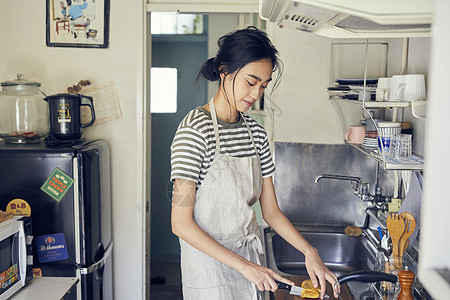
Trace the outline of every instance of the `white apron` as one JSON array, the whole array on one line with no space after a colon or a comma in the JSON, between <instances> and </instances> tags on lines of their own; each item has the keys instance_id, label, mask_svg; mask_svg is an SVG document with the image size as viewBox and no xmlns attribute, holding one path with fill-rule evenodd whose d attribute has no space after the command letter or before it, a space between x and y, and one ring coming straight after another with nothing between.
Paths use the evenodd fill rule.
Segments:
<instances>
[{"instance_id":1,"label":"white apron","mask_svg":"<svg viewBox=\"0 0 450 300\"><path fill-rule=\"evenodd\" d=\"M215 132L216 146L215 158L204 180L196 193L193 216L198 225L218 242L252 262L260 264L260 257L263 253L259 229L254 211L251 207L260 197L262 186L262 177L261 166L258 154L249 126L242 115L256 153L256 157L248 158L241 158L228 156L220 154L220 146L219 133L213 98L210 102L211 115ZM262 299L262 294L253 283L244 278L239 272L214 259L193 247L180 238L183 294L184 300L247 300Z\"/></svg>"}]
</instances>

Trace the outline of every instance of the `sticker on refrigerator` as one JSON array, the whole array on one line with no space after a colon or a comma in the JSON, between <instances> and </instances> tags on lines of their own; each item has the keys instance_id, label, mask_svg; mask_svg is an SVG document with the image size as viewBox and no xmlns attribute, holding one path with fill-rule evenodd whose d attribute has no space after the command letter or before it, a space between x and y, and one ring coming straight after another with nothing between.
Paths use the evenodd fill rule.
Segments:
<instances>
[{"instance_id":1,"label":"sticker on refrigerator","mask_svg":"<svg viewBox=\"0 0 450 300\"><path fill-rule=\"evenodd\" d=\"M68 253L64 233L57 233L55 234L40 236L35 237L34 239L39 262L42 263L46 263L56 261L64 260L68 258Z\"/></svg>"},{"instance_id":2,"label":"sticker on refrigerator","mask_svg":"<svg viewBox=\"0 0 450 300\"><path fill-rule=\"evenodd\" d=\"M74 180L60 169L59 168L55 168L50 176L44 184L42 185L41 190L57 201L59 202L68 190L73 183Z\"/></svg>"},{"instance_id":3,"label":"sticker on refrigerator","mask_svg":"<svg viewBox=\"0 0 450 300\"><path fill-rule=\"evenodd\" d=\"M25 216L30 217L31 215L31 208L30 206L25 200L17 198L12 200L8 203L6 208L6 212L10 212L15 216Z\"/></svg>"},{"instance_id":4,"label":"sticker on refrigerator","mask_svg":"<svg viewBox=\"0 0 450 300\"><path fill-rule=\"evenodd\" d=\"M34 268L32 269L33 275L33 277L42 277L42 272L41 268Z\"/></svg>"}]
</instances>

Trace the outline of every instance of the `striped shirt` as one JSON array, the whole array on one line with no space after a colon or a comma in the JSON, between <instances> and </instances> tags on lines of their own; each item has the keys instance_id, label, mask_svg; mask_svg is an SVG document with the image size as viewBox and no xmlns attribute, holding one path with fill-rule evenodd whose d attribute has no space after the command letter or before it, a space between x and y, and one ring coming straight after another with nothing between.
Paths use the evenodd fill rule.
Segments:
<instances>
[{"instance_id":1,"label":"striped shirt","mask_svg":"<svg viewBox=\"0 0 450 300\"><path fill-rule=\"evenodd\" d=\"M216 143L213 124L210 113L202 107L199 107L189 112L181 122L174 137L171 147L171 182L178 178L192 181L197 183L197 188L199 187L206 176L215 156L216 148ZM244 121L241 117L236 123L228 123L218 119L218 124L220 140L220 148L221 154L236 157L255 157L255 151L253 146ZM244 117L250 127L257 151L260 158L263 178L272 176L275 170L270 151L267 135L263 127L250 117L244 114Z\"/></svg>"}]
</instances>

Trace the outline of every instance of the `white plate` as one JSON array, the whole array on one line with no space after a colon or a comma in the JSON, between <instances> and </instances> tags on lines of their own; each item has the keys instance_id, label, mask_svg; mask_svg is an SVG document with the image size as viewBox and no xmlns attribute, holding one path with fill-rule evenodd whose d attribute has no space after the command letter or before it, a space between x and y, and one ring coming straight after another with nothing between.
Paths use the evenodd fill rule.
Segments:
<instances>
[{"instance_id":1,"label":"white plate","mask_svg":"<svg viewBox=\"0 0 450 300\"><path fill-rule=\"evenodd\" d=\"M364 87L363 86L359 86L351 85L348 87L352 90L361 91L363 91ZM366 86L365 90L368 92L372 91L374 92L376 91L376 87L368 86Z\"/></svg>"}]
</instances>

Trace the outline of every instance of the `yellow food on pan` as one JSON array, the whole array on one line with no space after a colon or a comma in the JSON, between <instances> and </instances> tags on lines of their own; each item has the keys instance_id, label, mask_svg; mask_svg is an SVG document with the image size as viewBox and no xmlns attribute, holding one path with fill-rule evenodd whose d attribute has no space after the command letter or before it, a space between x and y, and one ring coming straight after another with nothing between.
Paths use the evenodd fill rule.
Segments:
<instances>
[{"instance_id":1,"label":"yellow food on pan","mask_svg":"<svg viewBox=\"0 0 450 300\"><path fill-rule=\"evenodd\" d=\"M303 288L310 289L315 289L311 279L306 279L308 280L304 280L301 284L302 289Z\"/></svg>"},{"instance_id":2,"label":"yellow food on pan","mask_svg":"<svg viewBox=\"0 0 450 300\"><path fill-rule=\"evenodd\" d=\"M301 286L303 289L301 295L302 298L315 298L313 299L319 298L320 294L320 288L314 288L314 286L311 279L307 279L302 282Z\"/></svg>"},{"instance_id":3,"label":"yellow food on pan","mask_svg":"<svg viewBox=\"0 0 450 300\"><path fill-rule=\"evenodd\" d=\"M304 288L301 293L301 297L304 298L311 298L315 299L319 298L320 294L320 292L318 290L314 289Z\"/></svg>"}]
</instances>

